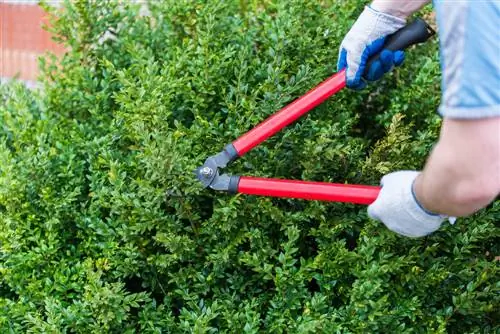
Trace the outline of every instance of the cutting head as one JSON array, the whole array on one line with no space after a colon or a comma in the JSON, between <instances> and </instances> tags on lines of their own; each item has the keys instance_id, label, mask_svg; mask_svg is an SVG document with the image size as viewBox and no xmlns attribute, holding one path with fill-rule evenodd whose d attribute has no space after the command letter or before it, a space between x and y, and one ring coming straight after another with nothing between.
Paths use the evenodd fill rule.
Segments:
<instances>
[{"instance_id":1,"label":"cutting head","mask_svg":"<svg viewBox=\"0 0 500 334\"><path fill-rule=\"evenodd\" d=\"M236 180L235 178L225 174L220 174L220 170L236 159L238 155L232 144L228 144L222 152L208 158L203 165L194 171L198 180L202 183L205 188L210 188L216 190L222 190L229 191L233 188L233 184Z\"/></svg>"}]
</instances>

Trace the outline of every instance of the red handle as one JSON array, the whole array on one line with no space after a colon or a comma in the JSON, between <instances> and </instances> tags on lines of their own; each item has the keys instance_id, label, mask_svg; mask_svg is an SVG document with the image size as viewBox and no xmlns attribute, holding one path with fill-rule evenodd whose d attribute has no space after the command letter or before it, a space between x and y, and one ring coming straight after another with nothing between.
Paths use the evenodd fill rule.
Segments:
<instances>
[{"instance_id":1,"label":"red handle","mask_svg":"<svg viewBox=\"0 0 500 334\"><path fill-rule=\"evenodd\" d=\"M323 102L328 98L345 87L345 70L342 70L329 78L313 89L295 101L268 118L256 127L239 138L232 143L237 152L240 157L288 125L296 120L309 111Z\"/></svg>"},{"instance_id":2,"label":"red handle","mask_svg":"<svg viewBox=\"0 0 500 334\"><path fill-rule=\"evenodd\" d=\"M381 188L377 186L354 185L338 184L332 183L314 182L291 180L247 177L240 177L237 190L240 193L251 195L278 197L295 198L301 199L352 203L369 205L375 201Z\"/></svg>"}]
</instances>

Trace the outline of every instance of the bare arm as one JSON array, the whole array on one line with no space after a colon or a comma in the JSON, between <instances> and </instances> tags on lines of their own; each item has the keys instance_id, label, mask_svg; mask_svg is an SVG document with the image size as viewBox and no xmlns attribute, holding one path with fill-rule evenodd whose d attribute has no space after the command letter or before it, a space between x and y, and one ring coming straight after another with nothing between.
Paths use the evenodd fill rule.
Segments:
<instances>
[{"instance_id":1,"label":"bare arm","mask_svg":"<svg viewBox=\"0 0 500 334\"><path fill-rule=\"evenodd\" d=\"M378 11L385 13L405 19L410 15L420 9L432 0L374 0L371 5L372 8Z\"/></svg>"},{"instance_id":2,"label":"bare arm","mask_svg":"<svg viewBox=\"0 0 500 334\"><path fill-rule=\"evenodd\" d=\"M417 177L414 190L418 201L429 211L456 217L467 216L488 205L500 192L500 117L474 120L464 120L444 119L440 138L429 158L422 174Z\"/></svg>"}]
</instances>

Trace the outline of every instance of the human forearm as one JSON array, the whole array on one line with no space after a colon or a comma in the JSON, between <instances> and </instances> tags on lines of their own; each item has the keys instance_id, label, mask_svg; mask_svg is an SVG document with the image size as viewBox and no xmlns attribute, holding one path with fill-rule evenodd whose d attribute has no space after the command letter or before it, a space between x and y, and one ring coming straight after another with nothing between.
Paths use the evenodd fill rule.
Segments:
<instances>
[{"instance_id":1,"label":"human forearm","mask_svg":"<svg viewBox=\"0 0 500 334\"><path fill-rule=\"evenodd\" d=\"M373 219L381 221L392 231L408 237L422 237L430 234L439 229L446 218L453 222L455 217L468 216L489 204L500 192L500 117L495 118L468 120L444 119L440 139L430 156L423 171L398 171L384 175L381 181L382 188L376 200L368 208L368 215Z\"/></svg>"},{"instance_id":2,"label":"human forearm","mask_svg":"<svg viewBox=\"0 0 500 334\"><path fill-rule=\"evenodd\" d=\"M467 216L488 205L500 193L500 118L464 121L445 119L440 139L430 156L424 169L415 182L414 188L417 199L425 209L432 212L454 216Z\"/></svg>"},{"instance_id":3,"label":"human forearm","mask_svg":"<svg viewBox=\"0 0 500 334\"><path fill-rule=\"evenodd\" d=\"M417 11L430 2L432 0L374 0L371 5L372 8L378 11L385 13L405 19L413 13Z\"/></svg>"}]
</instances>

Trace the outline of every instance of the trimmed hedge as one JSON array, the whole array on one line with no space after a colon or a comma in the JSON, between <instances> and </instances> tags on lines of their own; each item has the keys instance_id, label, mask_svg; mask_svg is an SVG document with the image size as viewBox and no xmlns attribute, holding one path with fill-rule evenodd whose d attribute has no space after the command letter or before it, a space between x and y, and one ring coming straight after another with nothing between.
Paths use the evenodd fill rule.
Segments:
<instances>
[{"instance_id":1,"label":"trimmed hedge","mask_svg":"<svg viewBox=\"0 0 500 334\"><path fill-rule=\"evenodd\" d=\"M41 59L43 90L30 91L15 83L0 87L0 333L419 333L491 333L499 330L499 230L495 225L500 216L498 201L471 217L446 226L429 237L414 240L397 236L366 216L365 206L245 196L231 196L202 189L192 171L208 157L335 72L338 45L366 2L362 1L306 1L291 0L247 1L150 1L148 15L140 15L140 8L128 2L89 0L68 2L58 13L53 30L70 51L60 61L50 56ZM231 166L234 174L376 185L387 171L421 168L438 134L441 120L436 113L440 95L439 43L436 39L409 51L405 65L362 93L344 90Z\"/></svg>"}]
</instances>

